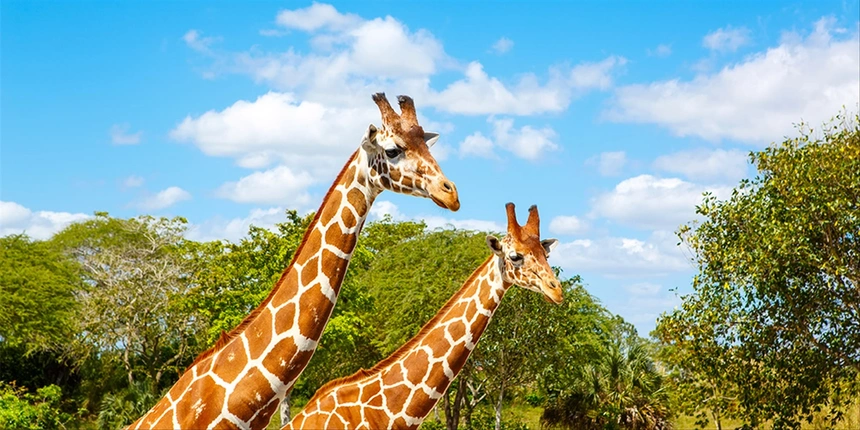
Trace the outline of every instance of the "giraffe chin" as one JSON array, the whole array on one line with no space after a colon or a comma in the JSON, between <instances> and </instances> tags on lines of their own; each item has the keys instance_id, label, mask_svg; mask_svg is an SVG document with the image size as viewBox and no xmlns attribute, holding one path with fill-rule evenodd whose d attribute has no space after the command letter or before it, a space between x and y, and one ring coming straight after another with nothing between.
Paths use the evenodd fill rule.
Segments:
<instances>
[{"instance_id":1,"label":"giraffe chin","mask_svg":"<svg viewBox=\"0 0 860 430\"><path fill-rule=\"evenodd\" d=\"M563 301L563 296L560 288L550 289L546 287L542 287L541 292L542 296L547 302L555 304L561 304Z\"/></svg>"},{"instance_id":2,"label":"giraffe chin","mask_svg":"<svg viewBox=\"0 0 860 430\"><path fill-rule=\"evenodd\" d=\"M454 212L458 211L460 207L460 203L458 197L456 196L452 199L446 199L449 201L445 201L431 194L430 194L429 198L436 204L441 208L450 210Z\"/></svg>"}]
</instances>

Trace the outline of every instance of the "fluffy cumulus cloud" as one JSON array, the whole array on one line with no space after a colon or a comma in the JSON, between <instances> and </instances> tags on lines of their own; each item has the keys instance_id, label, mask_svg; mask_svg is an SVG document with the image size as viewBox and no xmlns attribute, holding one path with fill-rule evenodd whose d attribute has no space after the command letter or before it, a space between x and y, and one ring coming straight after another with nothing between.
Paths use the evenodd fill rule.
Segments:
<instances>
[{"instance_id":1,"label":"fluffy cumulus cloud","mask_svg":"<svg viewBox=\"0 0 860 430\"><path fill-rule=\"evenodd\" d=\"M549 263L560 265L567 273L593 272L611 278L660 276L690 270L691 267L682 249L676 246L672 234L665 231L654 231L647 240L632 238L607 236L593 239L581 239L561 243L551 255Z\"/></svg>"},{"instance_id":2,"label":"fluffy cumulus cloud","mask_svg":"<svg viewBox=\"0 0 860 430\"><path fill-rule=\"evenodd\" d=\"M258 208L251 210L247 217L240 217L229 219L225 219L218 217L199 223L190 225L186 235L189 239L199 241L225 240L237 242L242 238L247 235L250 225L273 230L276 223L286 221L285 212L284 208L276 207L263 209Z\"/></svg>"},{"instance_id":3,"label":"fluffy cumulus cloud","mask_svg":"<svg viewBox=\"0 0 860 430\"><path fill-rule=\"evenodd\" d=\"M48 211L33 211L15 202L0 201L0 236L23 233L35 239L47 239L55 233L72 223L88 219L91 216L81 213L58 212Z\"/></svg>"},{"instance_id":4,"label":"fluffy cumulus cloud","mask_svg":"<svg viewBox=\"0 0 860 430\"><path fill-rule=\"evenodd\" d=\"M363 132L379 115L375 105L358 108L337 108L314 102L298 100L294 94L288 93L270 92L252 101L239 101L220 111L212 110L196 117L188 116L170 132L175 140L193 143L208 155L235 158L240 166L251 168L263 168L277 161L294 168L305 166L319 166L326 174L338 167L333 164L343 161L359 144Z\"/></svg>"},{"instance_id":5,"label":"fluffy cumulus cloud","mask_svg":"<svg viewBox=\"0 0 860 430\"><path fill-rule=\"evenodd\" d=\"M609 177L619 175L626 164L628 160L624 151L612 151L608 152L604 152L596 156L590 158L586 160L586 165L595 165L601 176Z\"/></svg>"},{"instance_id":6,"label":"fluffy cumulus cloud","mask_svg":"<svg viewBox=\"0 0 860 430\"><path fill-rule=\"evenodd\" d=\"M506 53L512 49L515 43L510 39L505 37L502 37L493 44L491 48L494 53L498 54L502 54Z\"/></svg>"},{"instance_id":7,"label":"fluffy cumulus cloud","mask_svg":"<svg viewBox=\"0 0 860 430\"><path fill-rule=\"evenodd\" d=\"M126 123L121 124L116 124L111 127L110 134L112 143L116 145L135 145L141 142L142 136L142 131L134 132L135 133L130 132L130 125Z\"/></svg>"},{"instance_id":8,"label":"fluffy cumulus cloud","mask_svg":"<svg viewBox=\"0 0 860 430\"><path fill-rule=\"evenodd\" d=\"M303 206L310 202L310 198L305 189L315 182L309 173L303 172L295 172L285 166L279 166L266 171L255 172L236 181L223 184L218 191L218 196L242 203L265 203L280 204L292 207Z\"/></svg>"},{"instance_id":9,"label":"fluffy cumulus cloud","mask_svg":"<svg viewBox=\"0 0 860 430\"><path fill-rule=\"evenodd\" d=\"M479 132L476 132L468 136L460 143L459 150L461 157L466 156L474 156L486 158L495 158L496 156L493 150L494 145L492 141Z\"/></svg>"},{"instance_id":10,"label":"fluffy cumulus cloud","mask_svg":"<svg viewBox=\"0 0 860 430\"><path fill-rule=\"evenodd\" d=\"M804 120L815 127L836 113L844 104L848 109L857 110L860 87L860 38L856 29L852 31L836 28L834 19L825 18L818 21L811 32L805 37L795 33L785 33L779 45L746 57L740 62L727 65L717 72L710 74L701 74L688 81L677 79L624 86L617 89L611 107L604 113L608 119L621 122L651 123L666 127L677 136L696 136L709 140L731 139L760 144L781 140L785 136L795 134L791 124Z\"/></svg>"},{"instance_id":11,"label":"fluffy cumulus cloud","mask_svg":"<svg viewBox=\"0 0 860 430\"><path fill-rule=\"evenodd\" d=\"M182 38L186 45L198 52L209 53L212 45L220 39L216 37L206 37L202 36L201 32L192 28L184 34Z\"/></svg>"},{"instance_id":12,"label":"fluffy cumulus cloud","mask_svg":"<svg viewBox=\"0 0 860 430\"><path fill-rule=\"evenodd\" d=\"M706 35L703 39L703 46L713 51L724 52L733 52L750 42L750 30L744 27L734 28L731 26L726 26Z\"/></svg>"},{"instance_id":13,"label":"fluffy cumulus cloud","mask_svg":"<svg viewBox=\"0 0 860 430\"><path fill-rule=\"evenodd\" d=\"M551 220L549 227L549 231L554 234L565 235L577 235L583 233L586 229L586 223L581 218L574 216L557 216Z\"/></svg>"},{"instance_id":14,"label":"fluffy cumulus cloud","mask_svg":"<svg viewBox=\"0 0 860 430\"><path fill-rule=\"evenodd\" d=\"M505 114L510 115L528 115L565 110L574 98L587 91L608 89L612 83L612 76L627 62L624 58L613 56L594 62L585 62L572 67L561 65L548 69L542 79L532 73L507 82L489 75L478 61L462 61L450 57L439 40L429 31L421 29L413 30L391 16L367 19L351 14L342 13L329 4L315 3L308 7L280 12L275 22L282 30L307 32L310 37L310 48L291 47L282 52L270 52L255 48L245 52L211 52L212 40L206 41L194 29L186 34L186 42L195 50L212 58L212 70L205 71L207 75L222 73L244 73L281 91L298 93L304 100L340 106L368 105L365 95L384 87L413 96L419 104L447 112L471 115ZM440 71L462 72L462 77L440 89L430 86L431 78ZM498 41L495 49L500 52L510 48L513 42L503 38ZM265 35L279 36L280 30L266 29Z\"/></svg>"},{"instance_id":15,"label":"fluffy cumulus cloud","mask_svg":"<svg viewBox=\"0 0 860 430\"><path fill-rule=\"evenodd\" d=\"M591 90L606 90L612 85L614 73L626 63L626 58L611 56L599 62L578 64L572 68L554 67L549 70L549 77L543 84L535 74L525 74L513 85L503 83L500 79L489 76L479 62L472 62L467 65L463 78L452 83L441 91L426 90L428 99L433 106L448 112L469 115L493 114L531 115L549 112L557 112L566 109L574 97Z\"/></svg>"},{"instance_id":16,"label":"fluffy cumulus cloud","mask_svg":"<svg viewBox=\"0 0 860 430\"><path fill-rule=\"evenodd\" d=\"M176 186L171 186L153 195L145 197L136 203L135 206L145 210L158 210L167 208L182 201L190 200L192 196L188 191Z\"/></svg>"},{"instance_id":17,"label":"fluffy cumulus cloud","mask_svg":"<svg viewBox=\"0 0 860 430\"><path fill-rule=\"evenodd\" d=\"M536 128L527 125L519 128L514 127L514 120L509 118L499 119L490 117L489 121L492 126L492 139L485 136L479 131L465 138L460 144L459 149L460 156L475 156L487 158L497 158L495 151L497 147L512 153L517 157L529 160L536 160L540 158L547 152L557 150L558 146L554 141L557 135L551 127Z\"/></svg>"},{"instance_id":18,"label":"fluffy cumulus cloud","mask_svg":"<svg viewBox=\"0 0 860 430\"><path fill-rule=\"evenodd\" d=\"M682 175L688 179L696 181L706 180L711 181L715 180L733 183L749 175L748 152L735 149L728 150L722 149L693 149L660 156L653 163L653 167L660 171Z\"/></svg>"},{"instance_id":19,"label":"fluffy cumulus cloud","mask_svg":"<svg viewBox=\"0 0 860 430\"><path fill-rule=\"evenodd\" d=\"M342 30L351 28L363 21L356 15L339 13L333 6L314 2L312 5L302 9L281 11L277 16L276 21L279 25L289 28L301 30L309 32L321 29L338 30Z\"/></svg>"},{"instance_id":20,"label":"fluffy cumulus cloud","mask_svg":"<svg viewBox=\"0 0 860 430\"><path fill-rule=\"evenodd\" d=\"M606 218L627 225L640 228L674 230L680 225L696 219L695 206L701 203L703 192L708 191L720 198L727 198L731 192L731 186L705 186L689 182L676 178L661 178L650 175L641 175L621 181L612 191L597 196L592 202L592 215Z\"/></svg>"}]
</instances>

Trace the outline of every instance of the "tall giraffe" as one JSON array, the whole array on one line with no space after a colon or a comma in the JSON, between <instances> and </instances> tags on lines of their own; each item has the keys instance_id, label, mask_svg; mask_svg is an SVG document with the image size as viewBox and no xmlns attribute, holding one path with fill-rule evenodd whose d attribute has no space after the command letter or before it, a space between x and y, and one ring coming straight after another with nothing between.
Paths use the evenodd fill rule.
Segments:
<instances>
[{"instance_id":1,"label":"tall giraffe","mask_svg":"<svg viewBox=\"0 0 860 430\"><path fill-rule=\"evenodd\" d=\"M382 127L369 126L358 149L350 158L327 193L292 260L267 298L230 333L223 334L212 348L200 354L164 397L130 427L134 429L152 428L167 429L191 428L198 429L228 428L261 429L267 426L273 414L311 358L332 311L359 235L374 200L384 189L429 198L441 207L456 211L460 206L456 187L443 174L428 149L438 138L438 134L425 132L418 123L412 98L399 96L400 116L391 106L382 92L372 97L381 111Z\"/></svg>"},{"instance_id":2,"label":"tall giraffe","mask_svg":"<svg viewBox=\"0 0 860 430\"><path fill-rule=\"evenodd\" d=\"M506 205L508 221L508 235L502 240L487 235L487 242L493 254L485 261L432 319L407 343L369 370L361 370L350 376L329 382L319 389L304 408L282 429L319 428L380 429L389 428L417 428L464 366L466 360L475 347L508 289L514 284L543 294L545 298L557 304L563 300L561 286L547 261L548 253L558 244L556 239L540 240L537 206L531 206L526 226L518 225L513 202Z\"/></svg>"}]
</instances>

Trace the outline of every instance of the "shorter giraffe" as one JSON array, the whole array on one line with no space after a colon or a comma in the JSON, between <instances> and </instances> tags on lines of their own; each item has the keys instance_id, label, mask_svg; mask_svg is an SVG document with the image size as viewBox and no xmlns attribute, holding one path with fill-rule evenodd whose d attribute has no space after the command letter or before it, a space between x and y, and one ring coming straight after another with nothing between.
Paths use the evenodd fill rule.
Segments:
<instances>
[{"instance_id":1,"label":"shorter giraffe","mask_svg":"<svg viewBox=\"0 0 860 430\"><path fill-rule=\"evenodd\" d=\"M508 221L508 234L502 241L491 235L487 236L487 243L493 253L471 276L460 289L426 325L407 343L369 370L361 370L350 376L329 382L319 389L304 408L284 429L317 428L355 428L366 429L417 428L464 366L466 360L475 347L507 290L514 284L543 294L546 299L557 304L563 300L561 285L547 261L548 254L559 242L555 239L540 240L537 206L530 207L527 224L521 227L517 222L513 202L506 206Z\"/></svg>"}]
</instances>

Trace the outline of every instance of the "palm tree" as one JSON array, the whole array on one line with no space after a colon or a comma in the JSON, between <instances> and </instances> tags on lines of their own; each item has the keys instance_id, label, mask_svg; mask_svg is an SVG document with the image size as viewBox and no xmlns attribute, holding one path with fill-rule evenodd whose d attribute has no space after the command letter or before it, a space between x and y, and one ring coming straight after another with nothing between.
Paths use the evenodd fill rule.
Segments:
<instances>
[{"instance_id":1,"label":"palm tree","mask_svg":"<svg viewBox=\"0 0 860 430\"><path fill-rule=\"evenodd\" d=\"M583 367L578 373L578 383L556 396L554 401L546 408L542 417L542 426L551 428L586 429L671 430L661 372L656 369L647 344L635 336L609 342L604 353L598 362Z\"/></svg>"}]
</instances>

